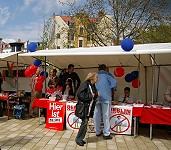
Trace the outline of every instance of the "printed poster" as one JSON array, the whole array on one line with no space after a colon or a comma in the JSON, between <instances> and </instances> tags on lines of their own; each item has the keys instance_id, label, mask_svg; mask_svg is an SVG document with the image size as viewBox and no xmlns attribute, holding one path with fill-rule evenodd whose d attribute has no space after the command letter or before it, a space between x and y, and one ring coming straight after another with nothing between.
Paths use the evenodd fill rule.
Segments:
<instances>
[{"instance_id":1,"label":"printed poster","mask_svg":"<svg viewBox=\"0 0 171 150\"><path fill-rule=\"evenodd\" d=\"M66 129L69 130L79 130L81 123L81 119L79 119L76 115L75 117L75 112L76 102L67 102L66 107Z\"/></svg>"},{"instance_id":2,"label":"printed poster","mask_svg":"<svg viewBox=\"0 0 171 150\"><path fill-rule=\"evenodd\" d=\"M111 108L110 125L110 127L111 133L118 134L126 134L131 135L132 119L132 106L124 106L112 105Z\"/></svg>"}]
</instances>

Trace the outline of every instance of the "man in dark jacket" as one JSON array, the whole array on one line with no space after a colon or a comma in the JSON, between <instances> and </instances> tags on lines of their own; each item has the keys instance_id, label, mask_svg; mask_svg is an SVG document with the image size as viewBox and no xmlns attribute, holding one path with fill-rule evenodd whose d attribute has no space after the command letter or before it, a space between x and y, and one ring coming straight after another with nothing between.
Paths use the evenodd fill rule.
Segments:
<instances>
[{"instance_id":1,"label":"man in dark jacket","mask_svg":"<svg viewBox=\"0 0 171 150\"><path fill-rule=\"evenodd\" d=\"M65 72L62 77L62 82L63 92L64 94L67 89L68 86L69 88L69 93L67 94L72 95L75 97L75 95L80 85L80 81L81 82L79 77L77 73L75 72L74 71L74 66L73 64L69 64L68 67L68 72Z\"/></svg>"}]
</instances>

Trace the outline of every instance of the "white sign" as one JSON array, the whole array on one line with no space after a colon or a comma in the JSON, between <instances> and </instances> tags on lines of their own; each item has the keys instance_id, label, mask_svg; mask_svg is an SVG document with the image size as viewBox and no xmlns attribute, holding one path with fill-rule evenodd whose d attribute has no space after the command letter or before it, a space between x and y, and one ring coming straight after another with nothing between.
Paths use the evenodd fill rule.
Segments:
<instances>
[{"instance_id":1,"label":"white sign","mask_svg":"<svg viewBox=\"0 0 171 150\"><path fill-rule=\"evenodd\" d=\"M129 135L131 134L132 118L132 106L126 106L112 105L111 108L110 125L110 127L111 133L120 134L129 134Z\"/></svg>"},{"instance_id":2,"label":"white sign","mask_svg":"<svg viewBox=\"0 0 171 150\"><path fill-rule=\"evenodd\" d=\"M69 130L79 130L81 123L81 119L79 119L79 118L75 116L75 109L76 103L71 102L67 102L66 105L66 129Z\"/></svg>"}]
</instances>

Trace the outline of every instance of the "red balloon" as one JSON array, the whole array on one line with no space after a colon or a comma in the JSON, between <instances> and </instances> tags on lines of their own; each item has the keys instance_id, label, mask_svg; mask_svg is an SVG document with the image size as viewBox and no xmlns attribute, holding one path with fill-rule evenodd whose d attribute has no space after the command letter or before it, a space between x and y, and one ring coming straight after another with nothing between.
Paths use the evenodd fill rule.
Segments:
<instances>
[{"instance_id":1,"label":"red balloon","mask_svg":"<svg viewBox=\"0 0 171 150\"><path fill-rule=\"evenodd\" d=\"M124 68L120 67L117 67L114 71L114 75L117 77L122 77L123 76L125 72Z\"/></svg>"},{"instance_id":2,"label":"red balloon","mask_svg":"<svg viewBox=\"0 0 171 150\"><path fill-rule=\"evenodd\" d=\"M30 71L32 75L36 73L38 67L33 65L30 66Z\"/></svg>"},{"instance_id":3,"label":"red balloon","mask_svg":"<svg viewBox=\"0 0 171 150\"><path fill-rule=\"evenodd\" d=\"M39 82L43 83L45 79L44 80L44 76L38 76L37 81L38 82Z\"/></svg>"},{"instance_id":4,"label":"red balloon","mask_svg":"<svg viewBox=\"0 0 171 150\"><path fill-rule=\"evenodd\" d=\"M132 85L134 88L138 88L140 86L141 82L137 79L136 79L132 81Z\"/></svg>"},{"instance_id":5,"label":"red balloon","mask_svg":"<svg viewBox=\"0 0 171 150\"><path fill-rule=\"evenodd\" d=\"M36 73L38 67L33 65L29 66L25 71L25 75L26 77L30 77L34 74Z\"/></svg>"},{"instance_id":6,"label":"red balloon","mask_svg":"<svg viewBox=\"0 0 171 150\"><path fill-rule=\"evenodd\" d=\"M43 89L43 85L42 82L37 82L35 85L35 90L39 92L40 91Z\"/></svg>"},{"instance_id":7,"label":"red balloon","mask_svg":"<svg viewBox=\"0 0 171 150\"><path fill-rule=\"evenodd\" d=\"M26 69L24 73L26 77L31 77L32 76L29 69Z\"/></svg>"}]
</instances>

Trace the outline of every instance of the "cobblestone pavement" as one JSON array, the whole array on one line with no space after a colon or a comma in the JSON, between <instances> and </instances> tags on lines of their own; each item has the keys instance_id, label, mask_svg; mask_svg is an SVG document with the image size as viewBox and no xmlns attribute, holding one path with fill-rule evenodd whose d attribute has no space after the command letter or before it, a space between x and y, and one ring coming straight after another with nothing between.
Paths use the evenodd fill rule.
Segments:
<instances>
[{"instance_id":1,"label":"cobblestone pavement","mask_svg":"<svg viewBox=\"0 0 171 150\"><path fill-rule=\"evenodd\" d=\"M94 133L86 133L86 139L87 144L83 147L78 146L75 142L75 138L77 133L76 131L68 130L61 131L51 130L44 128L45 124L39 125L39 118L26 119L26 120L15 119L7 120L7 116L0 118L0 146L1 150L37 150L41 149L48 150L86 150L127 150L127 149L132 150L138 150L136 149L145 150L152 150L157 149L164 150L171 149L171 135L166 134L165 129L154 128L153 140L149 140L149 128L140 128L140 135L134 139L134 136L124 135L113 135L113 140L105 140L101 137L96 137ZM41 117L41 122L43 122L45 118Z\"/></svg>"}]
</instances>

